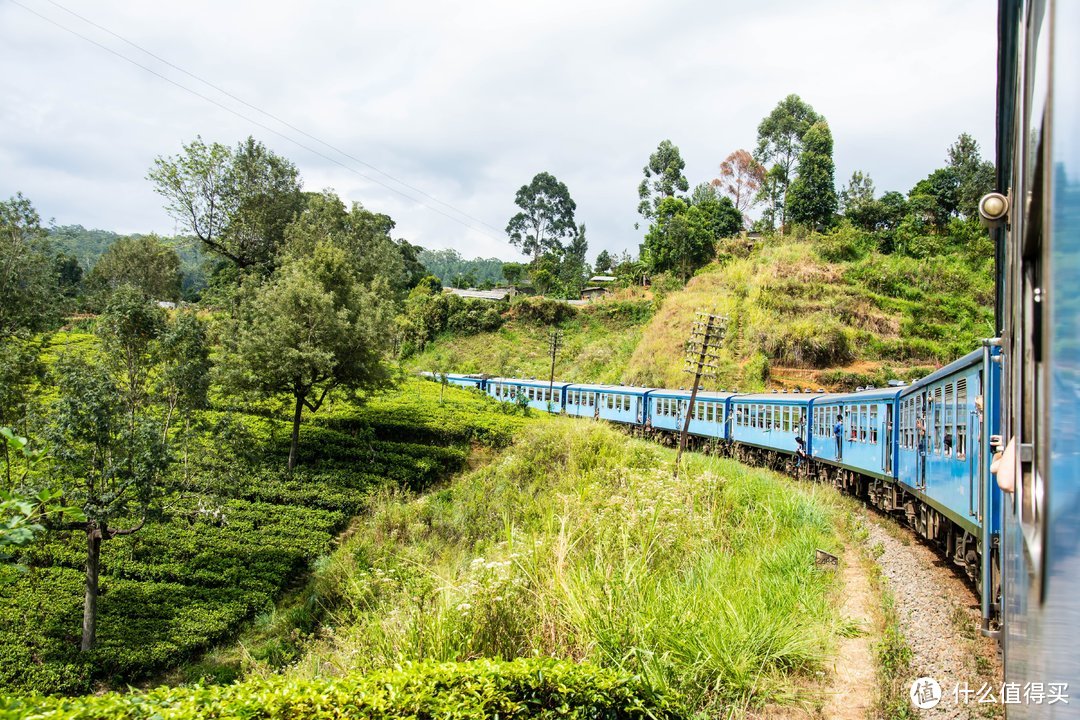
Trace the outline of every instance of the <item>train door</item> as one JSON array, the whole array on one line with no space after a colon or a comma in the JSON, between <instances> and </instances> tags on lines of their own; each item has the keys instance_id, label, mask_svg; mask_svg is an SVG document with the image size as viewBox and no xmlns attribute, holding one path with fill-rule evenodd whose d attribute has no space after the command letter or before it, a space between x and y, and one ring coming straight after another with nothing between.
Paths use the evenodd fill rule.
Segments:
<instances>
[{"instance_id":1,"label":"train door","mask_svg":"<svg viewBox=\"0 0 1080 720\"><path fill-rule=\"evenodd\" d=\"M917 397L916 418L917 448L916 479L916 487L921 490L925 490L926 470L926 458L929 448L929 414L927 410L927 393L924 389Z\"/></svg>"},{"instance_id":2,"label":"train door","mask_svg":"<svg viewBox=\"0 0 1080 720\"><path fill-rule=\"evenodd\" d=\"M884 456L883 469L886 475L891 475L893 470L893 419L894 406L892 402L885 405L885 420L883 424L883 433L879 440L883 444L884 450Z\"/></svg>"}]
</instances>

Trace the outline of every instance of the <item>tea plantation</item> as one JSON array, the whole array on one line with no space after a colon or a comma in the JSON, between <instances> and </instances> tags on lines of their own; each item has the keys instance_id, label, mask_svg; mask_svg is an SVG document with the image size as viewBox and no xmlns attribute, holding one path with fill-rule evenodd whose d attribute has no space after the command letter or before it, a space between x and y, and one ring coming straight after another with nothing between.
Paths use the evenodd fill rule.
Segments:
<instances>
[{"instance_id":1,"label":"tea plantation","mask_svg":"<svg viewBox=\"0 0 1080 720\"><path fill-rule=\"evenodd\" d=\"M98 646L90 653L79 653L86 540L82 535L52 534L20 555L21 569L6 564L0 571L0 691L76 694L152 679L235 634L245 621L266 610L320 558L332 551L336 538L365 507L373 493L389 486L420 490L466 466L470 444L505 445L521 418L479 410L494 405L489 399L450 387L441 403L438 385L409 380L403 386L362 406L340 402L307 420L301 431L300 465L291 475L285 470L289 429L268 406L202 412L201 431L177 469L175 481L184 488L180 501L136 534L103 544Z\"/></svg>"}]
</instances>

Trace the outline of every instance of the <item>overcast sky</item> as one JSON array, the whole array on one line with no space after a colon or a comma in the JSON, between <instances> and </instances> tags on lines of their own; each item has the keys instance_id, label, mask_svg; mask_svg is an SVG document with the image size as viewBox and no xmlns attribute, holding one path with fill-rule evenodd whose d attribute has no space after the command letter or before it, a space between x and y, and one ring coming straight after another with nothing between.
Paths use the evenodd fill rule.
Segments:
<instances>
[{"instance_id":1,"label":"overcast sky","mask_svg":"<svg viewBox=\"0 0 1080 720\"><path fill-rule=\"evenodd\" d=\"M866 0L670 1L371 2L316 0L306 3L218 1L0 0L0 199L22 190L46 220L122 232L174 233L174 225L145 176L156 156L176 153L197 135L231 145L251 134L298 166L307 190L329 189L397 220L396 235L429 248L453 247L465 256L513 257L503 233L517 188L545 169L568 185L594 256L601 249L636 252L643 232L634 228L642 166L661 139L669 139L681 149L691 185L714 178L723 158L736 148L754 149L757 125L784 96L795 92L827 118L834 133L837 189L856 168L870 173L879 192L909 188L944 161L947 146L964 130L973 134L987 158L993 160L996 7L986 0L871 2ZM405 187L140 51L109 31L410 186ZM241 114L242 118L118 57L116 52ZM30 12L26 8L100 44L105 50Z\"/></svg>"}]
</instances>

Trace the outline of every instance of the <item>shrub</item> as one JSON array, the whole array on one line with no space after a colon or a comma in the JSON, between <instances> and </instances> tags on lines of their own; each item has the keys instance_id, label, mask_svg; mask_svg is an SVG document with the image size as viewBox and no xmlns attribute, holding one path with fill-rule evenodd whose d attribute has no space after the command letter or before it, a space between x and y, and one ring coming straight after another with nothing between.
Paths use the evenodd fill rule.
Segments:
<instances>
[{"instance_id":1,"label":"shrub","mask_svg":"<svg viewBox=\"0 0 1080 720\"><path fill-rule=\"evenodd\" d=\"M814 249L823 260L830 262L849 262L861 259L866 256L875 248L876 242L872 236L853 227L849 224L845 224L831 233L813 236Z\"/></svg>"},{"instance_id":2,"label":"shrub","mask_svg":"<svg viewBox=\"0 0 1080 720\"><path fill-rule=\"evenodd\" d=\"M819 313L809 317L774 327L765 342L765 351L771 358L790 366L823 368L848 364L854 360L855 354L848 331L833 317Z\"/></svg>"},{"instance_id":3,"label":"shrub","mask_svg":"<svg viewBox=\"0 0 1080 720\"><path fill-rule=\"evenodd\" d=\"M538 718L625 720L651 718L658 720L676 716L668 699L651 691L639 676L589 665L540 658L505 662L483 660L474 662L407 664L403 668L341 678L295 681L276 676L224 686L165 688L127 694L110 693L76 699L37 698L0 698L0 720L20 718L48 720L194 720L198 718L273 718L277 720L375 720L397 718L452 718L459 720Z\"/></svg>"},{"instance_id":4,"label":"shrub","mask_svg":"<svg viewBox=\"0 0 1080 720\"><path fill-rule=\"evenodd\" d=\"M518 319L523 321L546 325L558 324L575 316L577 310L568 303L543 297L529 297L515 303L512 308L512 314Z\"/></svg>"}]
</instances>

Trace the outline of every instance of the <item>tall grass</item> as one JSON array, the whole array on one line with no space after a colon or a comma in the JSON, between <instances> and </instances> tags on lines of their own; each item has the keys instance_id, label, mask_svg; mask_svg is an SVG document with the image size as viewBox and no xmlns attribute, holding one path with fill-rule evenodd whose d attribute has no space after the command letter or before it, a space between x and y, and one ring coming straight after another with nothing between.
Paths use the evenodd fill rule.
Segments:
<instances>
[{"instance_id":1,"label":"tall grass","mask_svg":"<svg viewBox=\"0 0 1080 720\"><path fill-rule=\"evenodd\" d=\"M779 476L718 459L693 456L677 481L672 478L672 453L599 424L559 419L529 426L506 453L446 488L414 499L387 491L320 572L321 602L332 608L325 627L292 672L307 676L377 669L409 660L460 660L544 655L591 661L640 675L655 688L676 693L689 711L707 712L807 699L806 683L829 657L841 625L831 598L837 589L833 578L814 569L814 548L837 551L841 544L834 530L840 512L831 493L795 485Z\"/></svg>"}]
</instances>

